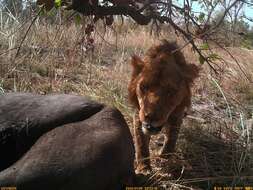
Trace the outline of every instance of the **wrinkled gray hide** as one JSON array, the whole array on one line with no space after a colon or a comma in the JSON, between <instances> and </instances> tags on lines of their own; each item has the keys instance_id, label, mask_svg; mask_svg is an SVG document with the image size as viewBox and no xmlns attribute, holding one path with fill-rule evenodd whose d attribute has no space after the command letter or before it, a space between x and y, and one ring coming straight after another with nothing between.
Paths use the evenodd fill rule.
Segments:
<instances>
[{"instance_id":1,"label":"wrinkled gray hide","mask_svg":"<svg viewBox=\"0 0 253 190\"><path fill-rule=\"evenodd\" d=\"M84 120L88 118L101 110L104 106L81 96L67 95L50 95L46 96L38 95L34 95L27 93L8 93L0 96L0 149L1 153L0 171L10 166L28 150L42 134L54 128L64 124Z\"/></svg>"},{"instance_id":2,"label":"wrinkled gray hide","mask_svg":"<svg viewBox=\"0 0 253 190\"><path fill-rule=\"evenodd\" d=\"M4 97L9 102L7 106L1 98L0 103L5 109L1 108L0 109L4 115L9 112L8 116L4 116L0 115L1 129L8 129L8 122L15 124L27 116L31 119L34 132L22 136L22 141L35 134L37 137L39 133L42 135L28 151L15 163L0 173L0 186L16 186L20 190L63 190L67 189L104 190L119 189L122 183L131 183L134 176L134 169L133 165L134 159L134 148L132 138L128 127L122 115L117 109L106 107L78 96L60 95L54 96L35 96L28 94L15 95L11 94ZM63 114L66 114L68 119L64 120ZM77 121L81 119L82 121L71 123L68 121ZM11 97L17 102L12 104ZM71 120L71 114L74 115L74 120ZM49 105L50 109L47 109L46 101ZM78 107L78 101L83 103ZM62 125L59 123L69 123L69 124ZM57 113L61 119L56 118ZM32 144L29 139L27 144ZM15 114L11 118L11 112ZM34 111L30 111L29 106ZM44 123L42 118L46 118ZM17 126L22 128L22 124ZM4 142L0 147L4 147ZM38 116L40 112L42 117ZM42 129L45 126L46 130ZM73 106L71 103L73 99ZM12 108L11 104L15 107ZM86 113L85 115L82 110Z\"/></svg>"}]
</instances>

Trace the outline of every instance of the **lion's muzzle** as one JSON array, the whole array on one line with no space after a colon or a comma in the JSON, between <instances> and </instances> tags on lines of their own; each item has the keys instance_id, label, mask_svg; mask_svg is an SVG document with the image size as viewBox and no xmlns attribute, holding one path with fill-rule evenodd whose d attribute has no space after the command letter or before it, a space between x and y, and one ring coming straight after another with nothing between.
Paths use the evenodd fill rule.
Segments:
<instances>
[{"instance_id":1,"label":"lion's muzzle","mask_svg":"<svg viewBox=\"0 0 253 190\"><path fill-rule=\"evenodd\" d=\"M156 127L152 126L151 124L146 122L142 122L142 131L146 134L154 135L160 132L162 128L162 126Z\"/></svg>"}]
</instances>

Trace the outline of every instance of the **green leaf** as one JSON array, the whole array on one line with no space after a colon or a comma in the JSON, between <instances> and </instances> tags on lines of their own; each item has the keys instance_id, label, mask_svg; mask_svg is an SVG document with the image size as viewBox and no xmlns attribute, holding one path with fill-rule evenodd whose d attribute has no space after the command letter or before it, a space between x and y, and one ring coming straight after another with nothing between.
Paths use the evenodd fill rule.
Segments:
<instances>
[{"instance_id":1,"label":"green leaf","mask_svg":"<svg viewBox=\"0 0 253 190\"><path fill-rule=\"evenodd\" d=\"M55 7L58 8L61 6L62 2L61 0L54 0Z\"/></svg>"},{"instance_id":2,"label":"green leaf","mask_svg":"<svg viewBox=\"0 0 253 190\"><path fill-rule=\"evenodd\" d=\"M44 5L39 5L39 8L42 10L39 12L39 16L45 16L46 14L47 13L45 8Z\"/></svg>"},{"instance_id":3,"label":"green leaf","mask_svg":"<svg viewBox=\"0 0 253 190\"><path fill-rule=\"evenodd\" d=\"M218 55L219 54L213 53L209 55L208 58L209 59L213 61L218 60L216 59L220 59L220 56Z\"/></svg>"},{"instance_id":4,"label":"green leaf","mask_svg":"<svg viewBox=\"0 0 253 190\"><path fill-rule=\"evenodd\" d=\"M56 15L57 11L54 7L52 10L51 8L51 10L47 12L47 16L50 17L54 17Z\"/></svg>"},{"instance_id":5,"label":"green leaf","mask_svg":"<svg viewBox=\"0 0 253 190\"><path fill-rule=\"evenodd\" d=\"M204 21L205 15L204 13L200 13L199 17L198 18L199 21L202 22Z\"/></svg>"},{"instance_id":6,"label":"green leaf","mask_svg":"<svg viewBox=\"0 0 253 190\"><path fill-rule=\"evenodd\" d=\"M203 56L199 56L199 61L201 65L203 65L205 61L204 57Z\"/></svg>"},{"instance_id":7,"label":"green leaf","mask_svg":"<svg viewBox=\"0 0 253 190\"><path fill-rule=\"evenodd\" d=\"M209 47L208 43L203 43L200 47L201 50L208 50L209 48Z\"/></svg>"},{"instance_id":8,"label":"green leaf","mask_svg":"<svg viewBox=\"0 0 253 190\"><path fill-rule=\"evenodd\" d=\"M81 22L81 18L80 14L76 14L74 18L75 23L79 25Z\"/></svg>"}]
</instances>

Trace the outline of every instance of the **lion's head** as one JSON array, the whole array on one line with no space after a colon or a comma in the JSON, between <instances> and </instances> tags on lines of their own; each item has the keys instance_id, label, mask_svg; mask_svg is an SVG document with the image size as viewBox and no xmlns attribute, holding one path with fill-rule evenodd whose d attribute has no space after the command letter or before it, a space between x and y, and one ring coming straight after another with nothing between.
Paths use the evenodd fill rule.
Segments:
<instances>
[{"instance_id":1,"label":"lion's head","mask_svg":"<svg viewBox=\"0 0 253 190\"><path fill-rule=\"evenodd\" d=\"M142 124L142 127L145 132L155 133L160 131L167 121L172 112L180 105L184 103L184 98L191 96L190 86L198 74L198 67L192 64L187 64L181 52L177 51L178 48L175 43L170 43L164 40L162 43L149 49L143 61L139 56L133 56L131 64L133 68L132 77L128 88L130 101L134 105L139 109L139 118Z\"/></svg>"}]
</instances>

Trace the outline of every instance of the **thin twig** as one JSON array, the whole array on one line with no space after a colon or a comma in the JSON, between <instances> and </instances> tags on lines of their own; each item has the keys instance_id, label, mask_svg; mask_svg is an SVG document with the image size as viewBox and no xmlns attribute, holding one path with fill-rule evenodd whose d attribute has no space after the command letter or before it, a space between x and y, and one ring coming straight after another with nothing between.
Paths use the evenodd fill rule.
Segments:
<instances>
[{"instance_id":1,"label":"thin twig","mask_svg":"<svg viewBox=\"0 0 253 190\"><path fill-rule=\"evenodd\" d=\"M18 54L19 55L21 47L22 47L23 43L27 36L29 31L30 31L31 28L34 23L42 11L43 9L43 7L41 7L39 11L35 17L33 19L26 32L25 33L24 37L22 39L18 47L17 52L14 59L17 58Z\"/></svg>"},{"instance_id":2,"label":"thin twig","mask_svg":"<svg viewBox=\"0 0 253 190\"><path fill-rule=\"evenodd\" d=\"M247 75L241 67L239 63L235 57L225 48L222 47L219 43L214 40L210 40L212 41L221 48L227 53L228 53L230 57L234 60L237 65L239 69L243 74L249 82L253 83L253 82Z\"/></svg>"}]
</instances>

